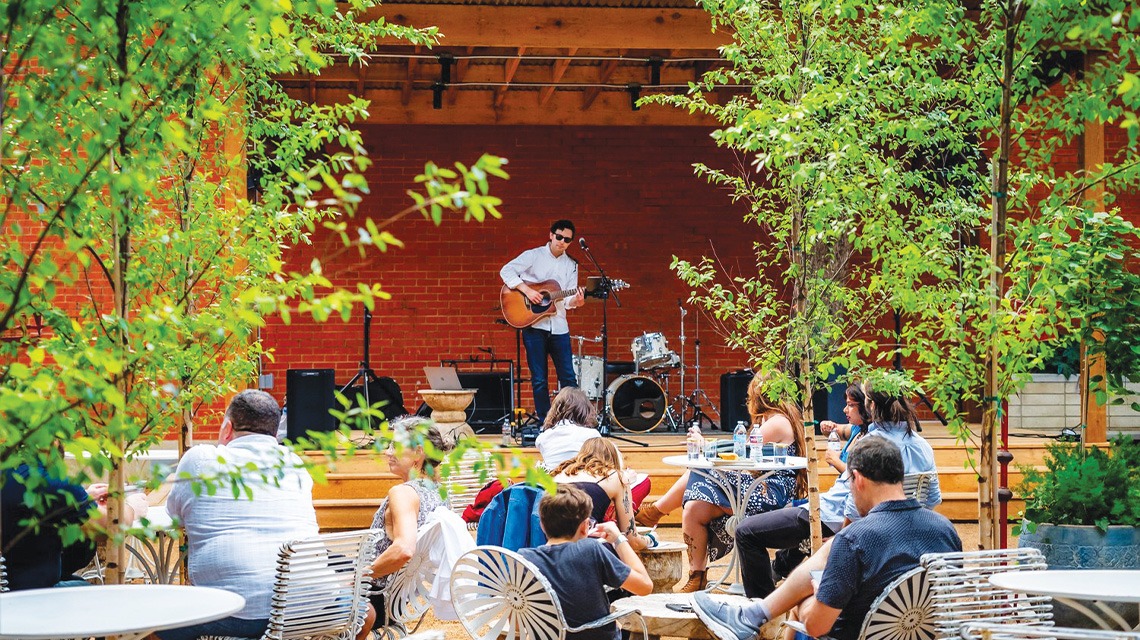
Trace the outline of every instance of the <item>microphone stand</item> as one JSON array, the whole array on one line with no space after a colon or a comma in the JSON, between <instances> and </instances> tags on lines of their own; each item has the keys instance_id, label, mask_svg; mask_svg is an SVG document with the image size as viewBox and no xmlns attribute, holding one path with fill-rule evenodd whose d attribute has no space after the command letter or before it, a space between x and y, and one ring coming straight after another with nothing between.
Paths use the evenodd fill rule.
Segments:
<instances>
[{"instance_id":1,"label":"microphone stand","mask_svg":"<svg viewBox=\"0 0 1140 640\"><path fill-rule=\"evenodd\" d=\"M579 246L591 261L601 277L597 293L591 294L603 299L603 322L601 330L603 357L602 371L603 381L603 387L605 387L605 377L608 366L608 301L611 295L620 309L621 305L620 299L613 289L611 281L606 274L604 270L594 256L583 238L579 238ZM603 410L599 416L599 432L602 436L620 440L632 444L648 447L648 443L639 442L630 438L612 434L611 418L609 408L603 401Z\"/></svg>"}]
</instances>

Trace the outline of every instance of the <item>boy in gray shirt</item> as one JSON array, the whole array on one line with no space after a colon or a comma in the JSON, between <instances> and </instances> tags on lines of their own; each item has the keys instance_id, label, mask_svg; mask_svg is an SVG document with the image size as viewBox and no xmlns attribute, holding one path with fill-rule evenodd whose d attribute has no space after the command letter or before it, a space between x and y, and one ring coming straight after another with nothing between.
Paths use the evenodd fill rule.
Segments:
<instances>
[{"instance_id":1,"label":"boy in gray shirt","mask_svg":"<svg viewBox=\"0 0 1140 640\"><path fill-rule=\"evenodd\" d=\"M641 561L613 522L600 523L591 528L592 501L583 490L567 485L561 485L555 494L544 496L539 505L541 524L548 539L547 544L536 548L523 548L518 553L535 565L554 587L568 625L574 627L605 617L610 610L604 587L622 588L636 595L650 594L653 585ZM612 640L619 637L615 622L596 629L566 635L568 640ZM602 542L609 542L616 552L616 556Z\"/></svg>"}]
</instances>

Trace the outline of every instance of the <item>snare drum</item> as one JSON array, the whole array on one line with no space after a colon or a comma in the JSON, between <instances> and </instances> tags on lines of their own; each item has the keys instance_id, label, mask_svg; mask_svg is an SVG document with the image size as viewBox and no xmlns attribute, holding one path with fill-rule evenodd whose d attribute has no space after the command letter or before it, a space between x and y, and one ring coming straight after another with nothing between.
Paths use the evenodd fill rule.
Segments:
<instances>
[{"instance_id":1,"label":"snare drum","mask_svg":"<svg viewBox=\"0 0 1140 640\"><path fill-rule=\"evenodd\" d=\"M667 341L662 333L643 333L642 335L634 339L631 345L631 349L634 360L640 369L651 369L663 367L676 367L679 362L678 356L668 348Z\"/></svg>"},{"instance_id":2,"label":"snare drum","mask_svg":"<svg viewBox=\"0 0 1140 640\"><path fill-rule=\"evenodd\" d=\"M580 357L576 355L572 357L574 370L577 378L579 387L590 400L600 400L603 396L603 362L601 358L590 356Z\"/></svg>"},{"instance_id":3,"label":"snare drum","mask_svg":"<svg viewBox=\"0 0 1140 640\"><path fill-rule=\"evenodd\" d=\"M666 397L660 385L649 377L637 375L626 375L618 378L609 385L606 392L606 405L614 421L625 430L633 432L648 432L657 427L662 421L665 414Z\"/></svg>"}]
</instances>

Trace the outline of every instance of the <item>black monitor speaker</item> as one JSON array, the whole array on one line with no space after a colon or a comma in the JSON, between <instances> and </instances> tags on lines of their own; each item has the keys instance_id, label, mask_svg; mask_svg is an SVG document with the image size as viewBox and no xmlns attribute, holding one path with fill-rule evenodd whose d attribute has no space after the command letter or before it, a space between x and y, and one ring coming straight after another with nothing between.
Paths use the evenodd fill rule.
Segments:
<instances>
[{"instance_id":1,"label":"black monitor speaker","mask_svg":"<svg viewBox=\"0 0 1140 640\"><path fill-rule=\"evenodd\" d=\"M722 374L720 381L720 406L721 426L722 430L731 432L738 421L742 421L746 424L750 424L750 417L746 406L748 386L754 376L753 372L748 369Z\"/></svg>"},{"instance_id":2,"label":"black monitor speaker","mask_svg":"<svg viewBox=\"0 0 1140 640\"><path fill-rule=\"evenodd\" d=\"M474 400L466 411L468 424L478 433L492 432L501 426L501 420L512 413L512 382L509 372L473 372L469 373L459 372L458 377L463 388L477 390Z\"/></svg>"},{"instance_id":3,"label":"black monitor speaker","mask_svg":"<svg viewBox=\"0 0 1140 640\"><path fill-rule=\"evenodd\" d=\"M309 431L322 432L333 431L336 427L336 419L328 412L335 406L335 369L288 369L286 380L287 433L290 440L302 437Z\"/></svg>"}]
</instances>

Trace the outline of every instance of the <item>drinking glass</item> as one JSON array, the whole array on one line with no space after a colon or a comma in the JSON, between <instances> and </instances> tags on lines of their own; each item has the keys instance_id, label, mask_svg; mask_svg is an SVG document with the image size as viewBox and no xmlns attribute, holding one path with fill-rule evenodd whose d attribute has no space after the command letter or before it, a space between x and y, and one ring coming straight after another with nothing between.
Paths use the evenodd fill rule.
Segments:
<instances>
[{"instance_id":1,"label":"drinking glass","mask_svg":"<svg viewBox=\"0 0 1140 640\"><path fill-rule=\"evenodd\" d=\"M773 443L773 457L772 461L777 464L786 464L788 446L787 444L779 443Z\"/></svg>"}]
</instances>

